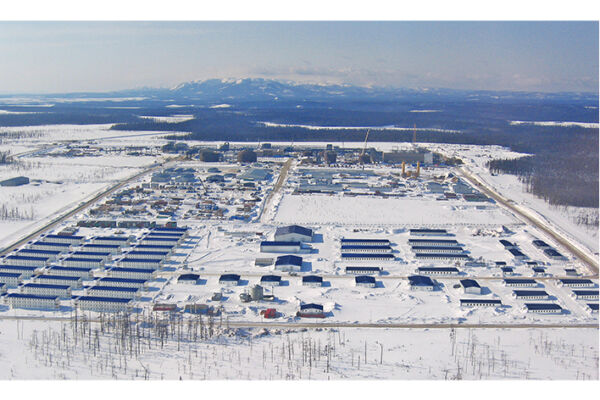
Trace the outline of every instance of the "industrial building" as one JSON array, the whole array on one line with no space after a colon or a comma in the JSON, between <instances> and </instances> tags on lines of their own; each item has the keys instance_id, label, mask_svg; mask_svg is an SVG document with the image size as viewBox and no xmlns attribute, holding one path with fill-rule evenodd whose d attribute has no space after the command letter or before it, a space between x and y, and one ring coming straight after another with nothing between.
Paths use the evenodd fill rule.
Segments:
<instances>
[{"instance_id":1,"label":"industrial building","mask_svg":"<svg viewBox=\"0 0 600 400\"><path fill-rule=\"evenodd\" d=\"M12 255L8 255L2 259L3 264L7 264L21 266L32 266L43 267L47 265L50 261L50 257L44 256L45 257L37 256L26 256Z\"/></svg>"},{"instance_id":2,"label":"industrial building","mask_svg":"<svg viewBox=\"0 0 600 400\"><path fill-rule=\"evenodd\" d=\"M140 288L141 289L145 287L147 283L147 279L132 279L124 278L108 277L104 277L96 280L95 282L97 286L106 286L123 287L127 287Z\"/></svg>"},{"instance_id":3,"label":"industrial building","mask_svg":"<svg viewBox=\"0 0 600 400\"><path fill-rule=\"evenodd\" d=\"M82 288L82 278L75 276L66 276L44 275L37 275L34 280L38 283L50 284L61 285L67 285L73 288Z\"/></svg>"},{"instance_id":4,"label":"industrial building","mask_svg":"<svg viewBox=\"0 0 600 400\"><path fill-rule=\"evenodd\" d=\"M113 245L93 243L91 244L83 244L81 247L81 251L98 252L102 252L106 253L107 252L113 255L118 254L121 252L121 246L119 245Z\"/></svg>"},{"instance_id":5,"label":"industrial building","mask_svg":"<svg viewBox=\"0 0 600 400\"><path fill-rule=\"evenodd\" d=\"M599 304L597 303L587 303L586 306L586 311L591 314L598 314L599 306Z\"/></svg>"},{"instance_id":6,"label":"industrial building","mask_svg":"<svg viewBox=\"0 0 600 400\"><path fill-rule=\"evenodd\" d=\"M411 251L422 254L426 253L441 254L462 254L463 252L462 247L456 246L452 247L432 246L412 246Z\"/></svg>"},{"instance_id":7,"label":"industrial building","mask_svg":"<svg viewBox=\"0 0 600 400\"><path fill-rule=\"evenodd\" d=\"M599 298L599 291L597 290L573 290L572 293L572 297L578 300L598 300Z\"/></svg>"},{"instance_id":8,"label":"industrial building","mask_svg":"<svg viewBox=\"0 0 600 400\"><path fill-rule=\"evenodd\" d=\"M225 286L236 286L238 285L241 278L240 275L236 274L224 274L220 276L219 280L219 284Z\"/></svg>"},{"instance_id":9,"label":"industrial building","mask_svg":"<svg viewBox=\"0 0 600 400\"><path fill-rule=\"evenodd\" d=\"M413 290L430 291L434 291L435 285L433 281L430 277L426 276L410 276L408 277L410 289Z\"/></svg>"},{"instance_id":10,"label":"industrial building","mask_svg":"<svg viewBox=\"0 0 600 400\"><path fill-rule=\"evenodd\" d=\"M512 278L510 279L504 279L503 282L505 286L510 287L535 287L537 286L537 282L533 279L525 279Z\"/></svg>"},{"instance_id":11,"label":"industrial building","mask_svg":"<svg viewBox=\"0 0 600 400\"><path fill-rule=\"evenodd\" d=\"M169 246L173 247L178 245L180 241L181 240L177 238L157 237L149 237L147 236L142 239L141 240L140 244L145 245L154 245Z\"/></svg>"},{"instance_id":12,"label":"industrial building","mask_svg":"<svg viewBox=\"0 0 600 400\"><path fill-rule=\"evenodd\" d=\"M94 296L116 298L123 298L134 299L139 297L140 292L140 288L134 287L112 286L99 285L91 287L86 290L86 296Z\"/></svg>"},{"instance_id":13,"label":"industrial building","mask_svg":"<svg viewBox=\"0 0 600 400\"><path fill-rule=\"evenodd\" d=\"M431 229L421 228L419 229L410 229L410 235L413 236L447 236L448 234L447 230L445 229Z\"/></svg>"},{"instance_id":14,"label":"industrial building","mask_svg":"<svg viewBox=\"0 0 600 400\"><path fill-rule=\"evenodd\" d=\"M460 299L460 306L463 307L498 307L502 306L501 300L495 299Z\"/></svg>"},{"instance_id":15,"label":"industrial building","mask_svg":"<svg viewBox=\"0 0 600 400\"><path fill-rule=\"evenodd\" d=\"M71 245L79 245L86 238L82 236L70 235L50 234L43 236L43 240L45 241L57 243L67 243Z\"/></svg>"},{"instance_id":16,"label":"industrial building","mask_svg":"<svg viewBox=\"0 0 600 400\"><path fill-rule=\"evenodd\" d=\"M547 292L543 290L513 290L513 297L517 299L526 300L545 300L549 298L549 296Z\"/></svg>"},{"instance_id":17,"label":"industrial building","mask_svg":"<svg viewBox=\"0 0 600 400\"><path fill-rule=\"evenodd\" d=\"M20 293L10 293L5 296L6 300L11 306L13 308L44 310L57 310L59 307L59 301L58 297L52 296L45 296Z\"/></svg>"},{"instance_id":18,"label":"industrial building","mask_svg":"<svg viewBox=\"0 0 600 400\"><path fill-rule=\"evenodd\" d=\"M93 244L112 245L116 245L121 247L125 247L128 246L131 240L127 237L113 236L100 236L93 238Z\"/></svg>"},{"instance_id":19,"label":"industrial building","mask_svg":"<svg viewBox=\"0 0 600 400\"><path fill-rule=\"evenodd\" d=\"M301 250L301 242L287 241L263 241L260 245L260 251L264 253L299 253Z\"/></svg>"},{"instance_id":20,"label":"industrial building","mask_svg":"<svg viewBox=\"0 0 600 400\"><path fill-rule=\"evenodd\" d=\"M594 282L588 279L560 279L556 282L558 286L567 287L593 287L595 286Z\"/></svg>"},{"instance_id":21,"label":"industrial building","mask_svg":"<svg viewBox=\"0 0 600 400\"><path fill-rule=\"evenodd\" d=\"M20 287L21 293L28 294L36 295L57 297L66 299L71 297L71 287L67 285L45 284L31 283L27 283Z\"/></svg>"},{"instance_id":22,"label":"industrial building","mask_svg":"<svg viewBox=\"0 0 600 400\"><path fill-rule=\"evenodd\" d=\"M280 256L276 259L274 268L279 271L286 272L301 272L303 260L302 257L291 255L283 255L285 256Z\"/></svg>"},{"instance_id":23,"label":"industrial building","mask_svg":"<svg viewBox=\"0 0 600 400\"><path fill-rule=\"evenodd\" d=\"M126 253L125 257L135 259L157 259L164 260L170 253L166 251L143 251L133 250L127 253Z\"/></svg>"},{"instance_id":24,"label":"industrial building","mask_svg":"<svg viewBox=\"0 0 600 400\"><path fill-rule=\"evenodd\" d=\"M63 265L69 267L100 268L104 266L104 260L101 258L88 258L72 257L68 257L63 260Z\"/></svg>"},{"instance_id":25,"label":"industrial building","mask_svg":"<svg viewBox=\"0 0 600 400\"><path fill-rule=\"evenodd\" d=\"M67 252L71 250L71 243L64 243L45 241L36 241L30 245L30 249L49 250L54 250L62 252Z\"/></svg>"},{"instance_id":26,"label":"industrial building","mask_svg":"<svg viewBox=\"0 0 600 400\"><path fill-rule=\"evenodd\" d=\"M466 254L442 253L417 253L414 255L417 260L442 261L451 261L468 260L469 256Z\"/></svg>"},{"instance_id":27,"label":"industrial building","mask_svg":"<svg viewBox=\"0 0 600 400\"><path fill-rule=\"evenodd\" d=\"M55 261L57 257L61 254L61 251L55 250L51 250L29 249L21 249L15 254L18 255L23 256L44 257L48 257L49 261Z\"/></svg>"},{"instance_id":28,"label":"industrial building","mask_svg":"<svg viewBox=\"0 0 600 400\"><path fill-rule=\"evenodd\" d=\"M480 295L481 293L481 288L479 284L475 280L471 279L464 279L460 281L460 285L462 286L464 295L465 294L475 294Z\"/></svg>"},{"instance_id":29,"label":"industrial building","mask_svg":"<svg viewBox=\"0 0 600 400\"><path fill-rule=\"evenodd\" d=\"M302 285L308 287L322 287L323 282L323 278L319 276L311 275L307 276L303 276L302 279Z\"/></svg>"},{"instance_id":30,"label":"industrial building","mask_svg":"<svg viewBox=\"0 0 600 400\"><path fill-rule=\"evenodd\" d=\"M28 278L35 274L35 273L39 272L43 269L39 267L33 267L13 265L6 265L0 264L0 273L17 273L23 278Z\"/></svg>"},{"instance_id":31,"label":"industrial building","mask_svg":"<svg viewBox=\"0 0 600 400\"><path fill-rule=\"evenodd\" d=\"M341 253L341 261L394 261L395 259L394 255L388 253L384 254L362 253Z\"/></svg>"},{"instance_id":32,"label":"industrial building","mask_svg":"<svg viewBox=\"0 0 600 400\"><path fill-rule=\"evenodd\" d=\"M168 254L166 255L171 255L172 251L174 247L173 245L156 245L140 244L134 247L133 246L133 251L148 251L165 252Z\"/></svg>"},{"instance_id":33,"label":"industrial building","mask_svg":"<svg viewBox=\"0 0 600 400\"><path fill-rule=\"evenodd\" d=\"M6 287L17 287L22 281L22 274L20 273L0 272L0 283L4 284L6 289Z\"/></svg>"},{"instance_id":34,"label":"industrial building","mask_svg":"<svg viewBox=\"0 0 600 400\"><path fill-rule=\"evenodd\" d=\"M551 303L525 303L524 306L525 311L529 313L553 313L560 314L563 310L561 306L557 304Z\"/></svg>"},{"instance_id":35,"label":"industrial building","mask_svg":"<svg viewBox=\"0 0 600 400\"><path fill-rule=\"evenodd\" d=\"M92 279L92 272L93 268L89 267L74 267L54 266L50 266L47 271L49 275L66 276L75 276L80 277L83 279Z\"/></svg>"},{"instance_id":36,"label":"industrial building","mask_svg":"<svg viewBox=\"0 0 600 400\"><path fill-rule=\"evenodd\" d=\"M458 275L460 271L454 267L418 267L416 271L417 273L425 275L437 276L450 275Z\"/></svg>"},{"instance_id":37,"label":"industrial building","mask_svg":"<svg viewBox=\"0 0 600 400\"><path fill-rule=\"evenodd\" d=\"M181 274L177 279L177 283L182 284L189 284L194 285L198 284L199 280L200 280L200 276L197 274L187 273L189 274Z\"/></svg>"},{"instance_id":38,"label":"industrial building","mask_svg":"<svg viewBox=\"0 0 600 400\"><path fill-rule=\"evenodd\" d=\"M297 315L304 318L324 318L325 316L322 305L313 303L305 304L300 305L300 309Z\"/></svg>"},{"instance_id":39,"label":"industrial building","mask_svg":"<svg viewBox=\"0 0 600 400\"><path fill-rule=\"evenodd\" d=\"M263 267L266 266L270 266L274 264L274 259L272 258L256 258L255 261L255 266Z\"/></svg>"},{"instance_id":40,"label":"industrial building","mask_svg":"<svg viewBox=\"0 0 600 400\"><path fill-rule=\"evenodd\" d=\"M74 302L79 309L100 312L127 312L131 310L133 302L133 300L128 298L114 298L108 297L86 296L81 296Z\"/></svg>"},{"instance_id":41,"label":"industrial building","mask_svg":"<svg viewBox=\"0 0 600 400\"><path fill-rule=\"evenodd\" d=\"M390 241L387 239L369 239L357 238L359 239L341 238L341 245L344 246L348 245L349 246L390 246Z\"/></svg>"},{"instance_id":42,"label":"industrial building","mask_svg":"<svg viewBox=\"0 0 600 400\"><path fill-rule=\"evenodd\" d=\"M120 267L115 267L108 270L109 277L119 278L138 279L151 280L155 277L156 271L155 269L126 268Z\"/></svg>"},{"instance_id":43,"label":"industrial building","mask_svg":"<svg viewBox=\"0 0 600 400\"><path fill-rule=\"evenodd\" d=\"M312 242L313 236L313 230L296 225L277 227L274 237L274 241L302 242Z\"/></svg>"},{"instance_id":44,"label":"industrial building","mask_svg":"<svg viewBox=\"0 0 600 400\"><path fill-rule=\"evenodd\" d=\"M392 248L388 245L341 245L341 253L369 253L373 254L380 253L392 253Z\"/></svg>"},{"instance_id":45,"label":"industrial building","mask_svg":"<svg viewBox=\"0 0 600 400\"><path fill-rule=\"evenodd\" d=\"M136 258L126 257L119 261L120 265L126 268L153 269L158 269L162 266L163 260L161 259Z\"/></svg>"},{"instance_id":46,"label":"industrial building","mask_svg":"<svg viewBox=\"0 0 600 400\"><path fill-rule=\"evenodd\" d=\"M103 260L103 262L107 262L111 259L112 255L110 252L96 251L74 251L71 255L71 257L78 258L99 258Z\"/></svg>"},{"instance_id":47,"label":"industrial building","mask_svg":"<svg viewBox=\"0 0 600 400\"><path fill-rule=\"evenodd\" d=\"M264 286L279 286L281 283L281 276L273 275L263 275L260 280L260 284Z\"/></svg>"},{"instance_id":48,"label":"industrial building","mask_svg":"<svg viewBox=\"0 0 600 400\"><path fill-rule=\"evenodd\" d=\"M355 275L371 275L375 274L376 275L381 273L382 269L382 268L378 267L374 267L364 266L365 267L357 266L349 266L345 268L345 272L346 274Z\"/></svg>"},{"instance_id":49,"label":"industrial building","mask_svg":"<svg viewBox=\"0 0 600 400\"><path fill-rule=\"evenodd\" d=\"M411 247L416 246L435 246L448 248L449 247L460 247L459 243L455 240L451 239L416 239L412 238L408 239L408 243Z\"/></svg>"},{"instance_id":50,"label":"industrial building","mask_svg":"<svg viewBox=\"0 0 600 400\"><path fill-rule=\"evenodd\" d=\"M359 276L355 276L355 286L358 287L375 288L376 286L376 279L372 276L365 275L361 275Z\"/></svg>"},{"instance_id":51,"label":"industrial building","mask_svg":"<svg viewBox=\"0 0 600 400\"><path fill-rule=\"evenodd\" d=\"M501 269L503 276L513 276L514 274L514 268L512 267L502 267Z\"/></svg>"}]
</instances>

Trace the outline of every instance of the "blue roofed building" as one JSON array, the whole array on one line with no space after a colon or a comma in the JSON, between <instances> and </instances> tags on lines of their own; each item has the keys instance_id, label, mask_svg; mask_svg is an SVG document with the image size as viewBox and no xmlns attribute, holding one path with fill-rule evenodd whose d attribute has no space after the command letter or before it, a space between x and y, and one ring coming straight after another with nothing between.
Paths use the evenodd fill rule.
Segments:
<instances>
[{"instance_id":1,"label":"blue roofed building","mask_svg":"<svg viewBox=\"0 0 600 400\"><path fill-rule=\"evenodd\" d=\"M283 255L285 256L280 256L276 259L274 268L279 271L286 272L301 272L303 260L302 257L291 255Z\"/></svg>"},{"instance_id":2,"label":"blue roofed building","mask_svg":"<svg viewBox=\"0 0 600 400\"><path fill-rule=\"evenodd\" d=\"M290 225L290 226L277 227L274 237L274 241L301 242L312 242L313 238L313 232L311 229L302 227L297 225Z\"/></svg>"}]
</instances>

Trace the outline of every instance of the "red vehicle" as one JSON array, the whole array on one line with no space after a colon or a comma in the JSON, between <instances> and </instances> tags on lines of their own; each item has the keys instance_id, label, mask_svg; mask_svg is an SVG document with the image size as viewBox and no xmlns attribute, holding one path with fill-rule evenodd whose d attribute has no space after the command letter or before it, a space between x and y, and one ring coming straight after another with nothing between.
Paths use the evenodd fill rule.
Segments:
<instances>
[{"instance_id":1,"label":"red vehicle","mask_svg":"<svg viewBox=\"0 0 600 400\"><path fill-rule=\"evenodd\" d=\"M268 308L268 309L261 311L261 315L262 314L264 318L269 319L276 318L277 314L277 313L276 309L272 308Z\"/></svg>"}]
</instances>

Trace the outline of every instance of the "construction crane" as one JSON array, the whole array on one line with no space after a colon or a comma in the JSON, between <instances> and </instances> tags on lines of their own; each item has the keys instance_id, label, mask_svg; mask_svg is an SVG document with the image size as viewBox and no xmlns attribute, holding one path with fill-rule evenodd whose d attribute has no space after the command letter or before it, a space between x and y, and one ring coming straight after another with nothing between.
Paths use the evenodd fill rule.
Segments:
<instances>
[{"instance_id":1,"label":"construction crane","mask_svg":"<svg viewBox=\"0 0 600 400\"><path fill-rule=\"evenodd\" d=\"M365 137L363 149L361 153L360 157L364 156L366 150L367 142L370 130L371 129L368 129Z\"/></svg>"},{"instance_id":2,"label":"construction crane","mask_svg":"<svg viewBox=\"0 0 600 400\"><path fill-rule=\"evenodd\" d=\"M416 124L415 122L413 129L413 142L412 140L413 146L416 144Z\"/></svg>"}]
</instances>

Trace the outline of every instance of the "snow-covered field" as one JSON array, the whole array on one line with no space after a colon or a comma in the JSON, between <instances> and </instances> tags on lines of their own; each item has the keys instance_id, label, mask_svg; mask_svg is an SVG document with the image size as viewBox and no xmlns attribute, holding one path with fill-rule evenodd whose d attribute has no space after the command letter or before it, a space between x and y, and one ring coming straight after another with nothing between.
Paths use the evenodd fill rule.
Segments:
<instances>
[{"instance_id":1,"label":"snow-covered field","mask_svg":"<svg viewBox=\"0 0 600 400\"><path fill-rule=\"evenodd\" d=\"M216 326L212 338L193 340L193 334L187 326L173 336L169 335L162 341L155 337L149 340L151 328L141 326L139 345L136 339L121 346L118 332L101 331L98 324L80 325L77 332L69 322L46 322L42 330L36 321L0 320L0 379L90 379L157 380L250 379L273 380L306 379L434 379L438 380L536 379L598 380L598 329L383 329L349 328L314 330L234 330Z\"/></svg>"}]
</instances>

